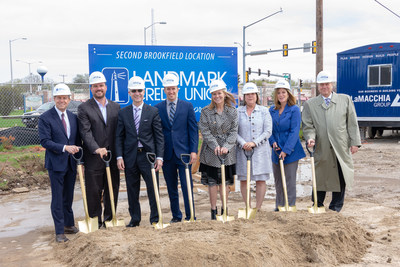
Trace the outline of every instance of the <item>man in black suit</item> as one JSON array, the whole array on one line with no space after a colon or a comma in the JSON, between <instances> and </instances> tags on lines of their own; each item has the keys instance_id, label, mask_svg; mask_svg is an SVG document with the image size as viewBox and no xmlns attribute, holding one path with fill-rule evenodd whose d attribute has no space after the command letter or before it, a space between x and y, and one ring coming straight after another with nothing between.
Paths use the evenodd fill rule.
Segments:
<instances>
[{"instance_id":1,"label":"man in black suit","mask_svg":"<svg viewBox=\"0 0 400 267\"><path fill-rule=\"evenodd\" d=\"M107 180L105 163L103 162L102 157L107 157L107 150L112 151L112 157L110 163L110 169L113 189L115 208L116 210L120 181L119 171L116 164L115 141L115 133L117 124L118 112L120 108L119 104L105 98L105 94L107 89L105 76L100 72L96 71L91 74L89 78L90 89L93 97L78 107L79 130L83 143L86 188L89 217L98 217L99 228L104 225L104 221L108 221L112 219L111 205ZM102 222L102 208L101 201L102 195L104 204L104 219Z\"/></svg>"},{"instance_id":2,"label":"man in black suit","mask_svg":"<svg viewBox=\"0 0 400 267\"><path fill-rule=\"evenodd\" d=\"M129 80L128 86L129 94L133 100L133 104L121 109L118 116L118 123L116 137L116 145L117 165L119 169L125 171L125 175L128 195L129 211L131 218L130 222L126 227L135 227L139 225L141 220L141 212L139 200L140 184L140 176L141 174L146 184L150 207L150 223L157 223L159 218L157 208L151 172L151 166L146 157L147 152L156 153L155 171L157 172L163 166L164 139L161 122L157 108L144 104L143 100L145 92L145 84L142 78L135 76Z\"/></svg>"},{"instance_id":3,"label":"man in black suit","mask_svg":"<svg viewBox=\"0 0 400 267\"><path fill-rule=\"evenodd\" d=\"M41 145L46 148L45 159L45 167L48 171L50 179L52 196L51 205L51 211L55 227L56 237L56 242L65 242L69 240L64 234L74 234L79 231L74 225L74 218L72 206L76 176L76 164L71 155L77 153L81 142L79 137L77 116L66 109L70 101L71 92L68 86L64 84L59 84L54 87L53 94L55 106L41 115L39 118L38 128Z\"/></svg>"}]
</instances>

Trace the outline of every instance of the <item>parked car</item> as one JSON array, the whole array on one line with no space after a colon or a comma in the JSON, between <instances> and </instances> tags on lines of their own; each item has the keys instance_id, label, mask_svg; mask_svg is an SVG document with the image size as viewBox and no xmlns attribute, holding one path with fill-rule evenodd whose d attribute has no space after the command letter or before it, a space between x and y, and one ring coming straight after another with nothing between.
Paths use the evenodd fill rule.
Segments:
<instances>
[{"instance_id":1,"label":"parked car","mask_svg":"<svg viewBox=\"0 0 400 267\"><path fill-rule=\"evenodd\" d=\"M55 101L51 101L43 104L37 109L36 110L24 113L22 117L22 122L29 128L36 128L38 125L38 119L41 114L50 109L55 105ZM68 106L67 109L75 114L77 114L78 106L83 102L77 101L71 100L71 101Z\"/></svg>"}]
</instances>

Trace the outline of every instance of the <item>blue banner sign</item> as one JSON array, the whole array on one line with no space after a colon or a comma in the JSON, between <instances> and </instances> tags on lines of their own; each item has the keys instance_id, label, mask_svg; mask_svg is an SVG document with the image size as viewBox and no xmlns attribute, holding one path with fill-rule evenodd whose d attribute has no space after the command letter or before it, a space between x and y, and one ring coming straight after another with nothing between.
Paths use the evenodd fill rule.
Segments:
<instances>
[{"instance_id":1,"label":"blue banner sign","mask_svg":"<svg viewBox=\"0 0 400 267\"><path fill-rule=\"evenodd\" d=\"M238 90L237 63L237 47L201 47L179 46L153 46L89 44L89 69L90 73L94 71L102 71L107 80L107 90L106 97L118 103L123 107L133 103L128 93L128 80L134 76L140 76L146 83L146 90L144 102L150 105L154 105L166 99L162 84L162 80L165 74L170 73L174 73L179 76L180 83L178 87L180 88L178 97L189 101L193 104L196 114L197 121L199 120L201 109L209 104L211 100L211 96L208 89L210 82L215 79L222 79L227 85L227 90L237 97Z\"/></svg>"}]
</instances>

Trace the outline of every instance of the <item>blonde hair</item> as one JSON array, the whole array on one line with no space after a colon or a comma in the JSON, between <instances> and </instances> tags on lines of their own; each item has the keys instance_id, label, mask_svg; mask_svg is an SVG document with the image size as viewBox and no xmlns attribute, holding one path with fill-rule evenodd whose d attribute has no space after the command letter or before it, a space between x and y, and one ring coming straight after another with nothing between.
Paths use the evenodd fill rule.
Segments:
<instances>
[{"instance_id":1,"label":"blonde hair","mask_svg":"<svg viewBox=\"0 0 400 267\"><path fill-rule=\"evenodd\" d=\"M296 104L296 100L292 93L288 89L284 88L276 88L274 92L274 100L275 110L279 109L281 108L281 104L279 100L278 101L278 96L277 91L280 89L285 89L287 91L288 95L288 99L287 104L288 106L292 106Z\"/></svg>"},{"instance_id":2,"label":"blonde hair","mask_svg":"<svg viewBox=\"0 0 400 267\"><path fill-rule=\"evenodd\" d=\"M230 107L234 106L236 105L236 101L233 95L225 90L223 91L225 95L224 100L224 104ZM211 111L213 109L217 106L211 98L211 103L207 106Z\"/></svg>"}]
</instances>

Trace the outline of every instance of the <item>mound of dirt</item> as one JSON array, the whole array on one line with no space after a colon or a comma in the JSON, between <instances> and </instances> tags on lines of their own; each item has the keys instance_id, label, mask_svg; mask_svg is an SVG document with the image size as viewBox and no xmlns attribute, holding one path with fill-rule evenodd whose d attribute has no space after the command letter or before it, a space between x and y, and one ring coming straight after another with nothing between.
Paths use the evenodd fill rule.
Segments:
<instances>
[{"instance_id":1,"label":"mound of dirt","mask_svg":"<svg viewBox=\"0 0 400 267\"><path fill-rule=\"evenodd\" d=\"M265 212L260 211L254 220L247 220L239 219L225 224L215 221L204 221L193 223L177 223L161 230L156 230L149 226L142 226L134 228L116 227L106 230L102 229L93 233L85 234L80 233L70 242L54 245L55 257L61 262L71 266L205 266L215 265L220 266L304 266L316 264L333 265L359 262L369 247L372 236L354 222L351 218L345 217L335 212L328 212L324 214L310 214L305 211L290 213Z\"/></svg>"},{"instance_id":2,"label":"mound of dirt","mask_svg":"<svg viewBox=\"0 0 400 267\"><path fill-rule=\"evenodd\" d=\"M2 184L0 191L7 192L15 188L26 187L24 188L34 189L38 188L43 189L49 188L50 183L47 171L44 167L43 159L37 156L30 154L26 155L17 159L19 167L14 167L11 163L7 162L1 163L0 170L0 176Z\"/></svg>"}]
</instances>

